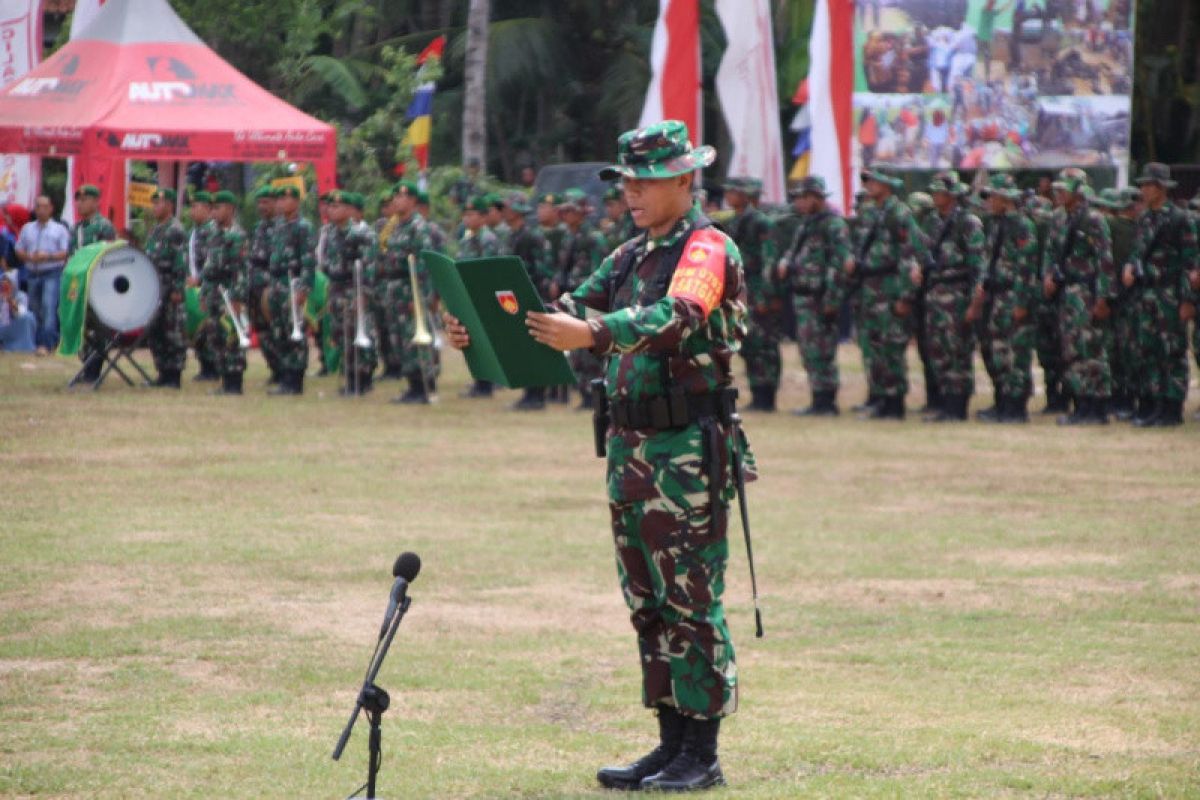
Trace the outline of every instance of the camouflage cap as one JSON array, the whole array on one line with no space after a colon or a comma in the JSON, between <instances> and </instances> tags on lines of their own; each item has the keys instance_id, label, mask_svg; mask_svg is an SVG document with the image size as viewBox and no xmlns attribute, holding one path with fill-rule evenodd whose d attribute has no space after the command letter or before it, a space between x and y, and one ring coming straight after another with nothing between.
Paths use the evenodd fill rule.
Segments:
<instances>
[{"instance_id":1,"label":"camouflage cap","mask_svg":"<svg viewBox=\"0 0 1200 800\"><path fill-rule=\"evenodd\" d=\"M934 208L933 198L927 193L918 191L910 193L907 199L907 204L912 211L917 212L927 211Z\"/></svg>"},{"instance_id":2,"label":"camouflage cap","mask_svg":"<svg viewBox=\"0 0 1200 800\"><path fill-rule=\"evenodd\" d=\"M1090 180L1086 172L1079 168L1073 167L1062 169L1052 184L1052 188L1074 194L1082 194L1085 188L1090 188Z\"/></svg>"},{"instance_id":3,"label":"camouflage cap","mask_svg":"<svg viewBox=\"0 0 1200 800\"><path fill-rule=\"evenodd\" d=\"M211 204L213 201L212 195L206 191L197 191L190 193L189 204L203 203L204 204Z\"/></svg>"},{"instance_id":4,"label":"camouflage cap","mask_svg":"<svg viewBox=\"0 0 1200 800\"><path fill-rule=\"evenodd\" d=\"M826 198L829 194L825 181L821 176L806 176L806 177L789 185L788 194L791 198L806 194L815 194Z\"/></svg>"},{"instance_id":5,"label":"camouflage cap","mask_svg":"<svg viewBox=\"0 0 1200 800\"><path fill-rule=\"evenodd\" d=\"M724 191L740 191L752 197L756 197L762 194L762 180L750 177L736 177L730 176L723 185Z\"/></svg>"},{"instance_id":6,"label":"camouflage cap","mask_svg":"<svg viewBox=\"0 0 1200 800\"><path fill-rule=\"evenodd\" d=\"M253 194L254 200L273 199L274 197L274 192L273 187L267 186L261 186Z\"/></svg>"},{"instance_id":7,"label":"camouflage cap","mask_svg":"<svg viewBox=\"0 0 1200 800\"><path fill-rule=\"evenodd\" d=\"M427 205L430 203L430 197L429 193L425 190L419 190L417 196L418 204L422 204Z\"/></svg>"},{"instance_id":8,"label":"camouflage cap","mask_svg":"<svg viewBox=\"0 0 1200 800\"><path fill-rule=\"evenodd\" d=\"M716 157L715 149L707 145L696 148L692 145L686 124L677 120L669 120L653 125L625 132L617 140L617 163L604 168L598 173L603 180L611 180L619 178L663 179L690 173L711 165Z\"/></svg>"},{"instance_id":9,"label":"camouflage cap","mask_svg":"<svg viewBox=\"0 0 1200 800\"><path fill-rule=\"evenodd\" d=\"M346 192L346 202L354 208L360 211L365 210L366 200L364 194L356 192Z\"/></svg>"},{"instance_id":10,"label":"camouflage cap","mask_svg":"<svg viewBox=\"0 0 1200 800\"><path fill-rule=\"evenodd\" d=\"M898 190L902 189L904 184L902 179L894 173L894 169L887 165L882 164L873 168L865 169L860 173L861 180L865 183L871 181L876 181L885 184L894 190Z\"/></svg>"},{"instance_id":11,"label":"camouflage cap","mask_svg":"<svg viewBox=\"0 0 1200 800\"><path fill-rule=\"evenodd\" d=\"M1125 208L1126 205L1119 191L1114 188L1106 188L1101 190L1094 201L1094 205L1111 210L1119 210Z\"/></svg>"},{"instance_id":12,"label":"camouflage cap","mask_svg":"<svg viewBox=\"0 0 1200 800\"><path fill-rule=\"evenodd\" d=\"M177 201L177 194L175 190L170 188L157 188L151 196L152 201L164 200L173 204Z\"/></svg>"},{"instance_id":13,"label":"camouflage cap","mask_svg":"<svg viewBox=\"0 0 1200 800\"><path fill-rule=\"evenodd\" d=\"M396 195L396 191L394 186L387 186L379 192L379 200L381 204L385 204L391 201Z\"/></svg>"},{"instance_id":14,"label":"camouflage cap","mask_svg":"<svg viewBox=\"0 0 1200 800\"><path fill-rule=\"evenodd\" d=\"M960 181L959 174L954 170L944 170L936 173L930 182L927 192L932 193L949 193L960 197L970 192L969 187Z\"/></svg>"},{"instance_id":15,"label":"camouflage cap","mask_svg":"<svg viewBox=\"0 0 1200 800\"><path fill-rule=\"evenodd\" d=\"M1005 172L999 172L989 176L985 185L980 192L980 196L986 200L992 194L1015 201L1020 198L1021 193L1012 174Z\"/></svg>"},{"instance_id":16,"label":"camouflage cap","mask_svg":"<svg viewBox=\"0 0 1200 800\"><path fill-rule=\"evenodd\" d=\"M239 205L239 200L233 192L228 190L219 190L213 197L213 202L217 204Z\"/></svg>"},{"instance_id":17,"label":"camouflage cap","mask_svg":"<svg viewBox=\"0 0 1200 800\"><path fill-rule=\"evenodd\" d=\"M1139 186L1149 183L1155 183L1165 188L1172 188L1177 185L1176 181L1172 180L1170 174L1170 167L1165 164L1157 162L1152 162L1147 164L1143 167L1141 175L1134 182Z\"/></svg>"},{"instance_id":18,"label":"camouflage cap","mask_svg":"<svg viewBox=\"0 0 1200 800\"><path fill-rule=\"evenodd\" d=\"M98 199L102 196L100 190L97 186L90 184L84 184L75 192L74 196L77 200L82 197L89 197Z\"/></svg>"},{"instance_id":19,"label":"camouflage cap","mask_svg":"<svg viewBox=\"0 0 1200 800\"><path fill-rule=\"evenodd\" d=\"M421 190L417 184L410 180L401 180L392 187L393 196L407 196L419 198Z\"/></svg>"},{"instance_id":20,"label":"camouflage cap","mask_svg":"<svg viewBox=\"0 0 1200 800\"><path fill-rule=\"evenodd\" d=\"M301 199L301 191L299 187L290 184L279 186L277 189L276 198L288 198Z\"/></svg>"},{"instance_id":21,"label":"camouflage cap","mask_svg":"<svg viewBox=\"0 0 1200 800\"><path fill-rule=\"evenodd\" d=\"M469 199L464 207L464 211L472 211L480 213L487 213L490 205L486 196L479 195Z\"/></svg>"},{"instance_id":22,"label":"camouflage cap","mask_svg":"<svg viewBox=\"0 0 1200 800\"><path fill-rule=\"evenodd\" d=\"M527 196L519 192L514 192L509 194L506 200L506 204L509 209L518 214L525 215L533 212L533 207Z\"/></svg>"},{"instance_id":23,"label":"camouflage cap","mask_svg":"<svg viewBox=\"0 0 1200 800\"><path fill-rule=\"evenodd\" d=\"M603 198L606 201L615 201L623 199L623 189L620 183L614 183L607 188L604 193Z\"/></svg>"},{"instance_id":24,"label":"camouflage cap","mask_svg":"<svg viewBox=\"0 0 1200 800\"><path fill-rule=\"evenodd\" d=\"M552 193L544 193L538 197L538 203L556 206L560 205L562 201L562 197L560 194Z\"/></svg>"},{"instance_id":25,"label":"camouflage cap","mask_svg":"<svg viewBox=\"0 0 1200 800\"><path fill-rule=\"evenodd\" d=\"M1138 202L1142 199L1141 193L1137 188L1131 187L1126 187L1120 191L1121 196L1126 204L1126 208Z\"/></svg>"},{"instance_id":26,"label":"camouflage cap","mask_svg":"<svg viewBox=\"0 0 1200 800\"><path fill-rule=\"evenodd\" d=\"M319 200L326 203L339 204L349 204L348 195L349 193L341 189L335 189L327 192L319 197Z\"/></svg>"},{"instance_id":27,"label":"camouflage cap","mask_svg":"<svg viewBox=\"0 0 1200 800\"><path fill-rule=\"evenodd\" d=\"M562 193L559 204L559 208L563 210L586 211L590 206L590 202L586 192L579 188L571 188Z\"/></svg>"}]
</instances>

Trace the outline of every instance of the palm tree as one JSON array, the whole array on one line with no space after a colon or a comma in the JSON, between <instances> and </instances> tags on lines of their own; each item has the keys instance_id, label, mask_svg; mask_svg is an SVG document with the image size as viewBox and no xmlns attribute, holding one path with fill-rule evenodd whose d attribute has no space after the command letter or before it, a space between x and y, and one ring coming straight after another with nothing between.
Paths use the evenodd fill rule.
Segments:
<instances>
[{"instance_id":1,"label":"palm tree","mask_svg":"<svg viewBox=\"0 0 1200 800\"><path fill-rule=\"evenodd\" d=\"M464 165L473 161L486 165L487 125L486 101L487 89L488 40L490 13L490 0L470 0L467 22L467 37L464 70L465 85L462 146Z\"/></svg>"}]
</instances>

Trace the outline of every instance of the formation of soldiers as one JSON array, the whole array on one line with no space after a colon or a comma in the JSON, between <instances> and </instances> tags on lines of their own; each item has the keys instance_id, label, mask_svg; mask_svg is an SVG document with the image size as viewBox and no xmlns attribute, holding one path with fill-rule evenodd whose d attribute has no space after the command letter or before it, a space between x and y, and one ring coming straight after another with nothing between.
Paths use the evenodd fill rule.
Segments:
<instances>
[{"instance_id":1,"label":"formation of soldiers","mask_svg":"<svg viewBox=\"0 0 1200 800\"><path fill-rule=\"evenodd\" d=\"M1084 171L1065 168L1053 183L1054 200L1022 194L1010 174L995 174L975 193L952 170L936 173L927 190L899 199L903 183L893 170L878 165L862 174L864 189L847 221L827 210L825 185L816 177L795 184L790 196L799 222L775 268L754 276L749 265L771 251L764 239L762 220L734 181L730 205L736 210L730 230L746 258L752 321L743 351L754 398L749 410L774 411L779 322L771 313L778 294L765 282L772 279L794 302L797 339L813 395L811 405L794 413L808 416L837 415L838 374L836 361L839 306L849 297L869 395L855 410L868 419L904 419L909 386L906 352L915 337L926 387L926 422L966 421L974 387L976 349L995 390L993 406L976 412L977 420L998 423L1028 423L1035 352L1042 370L1047 401L1042 413L1057 414L1061 425L1105 425L1112 415L1140 427L1179 426L1188 386L1187 333L1200 289L1200 253L1197 249L1198 197L1187 211L1170 201L1175 184L1166 165L1148 164L1132 189L1094 192ZM1193 348L1200 366L1200 331L1193 329Z\"/></svg>"},{"instance_id":2,"label":"formation of soldiers","mask_svg":"<svg viewBox=\"0 0 1200 800\"><path fill-rule=\"evenodd\" d=\"M579 188L531 199L522 193L469 196L464 202L460 227L454 241L428 215L429 196L415 183L402 180L381 194L378 219L371 225L364 220L365 196L338 189L320 196L320 226L315 226L300 214L301 195L297 186L263 187L254 193L258 222L249 233L238 224L239 198L229 191L190 193L186 200L190 231L174 216L177 194L167 187L154 192L150 228L143 247L158 271L163 288L163 306L146 336L158 375L153 386L179 388L190 347L200 367L193 380L221 382L215 393L242 395L247 348L255 336L270 372L271 395L302 395L310 361L310 341L316 345L319 375L338 373L343 395L362 395L372 391L376 379L406 381L406 390L392 402L427 405L436 395L441 360L428 330L436 324L438 301L431 280L419 258L420 251L453 252L459 259L509 255L519 256L542 297L555 297L580 285L616 246L631 237L635 231L619 191L607 193L605 219L595 226L589 197ZM570 403L570 386L526 390L514 409L541 410L550 402ZM596 356L586 353L573 357L582 407L590 407L590 385L603 366ZM114 238L112 226L93 210L76 228L81 247L103 237ZM493 386L478 380L463 396L476 398L492 396ZM199 297L198 309L188 307L188 290Z\"/></svg>"}]
</instances>

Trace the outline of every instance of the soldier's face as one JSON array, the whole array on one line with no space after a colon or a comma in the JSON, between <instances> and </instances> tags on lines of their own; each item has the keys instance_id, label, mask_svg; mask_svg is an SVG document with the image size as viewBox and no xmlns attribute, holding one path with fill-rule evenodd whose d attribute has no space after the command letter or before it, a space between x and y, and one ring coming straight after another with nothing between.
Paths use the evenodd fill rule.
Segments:
<instances>
[{"instance_id":1,"label":"soldier's face","mask_svg":"<svg viewBox=\"0 0 1200 800\"><path fill-rule=\"evenodd\" d=\"M189 218L197 225L206 223L211 218L211 209L209 205L205 203L194 202L189 207Z\"/></svg>"},{"instance_id":2,"label":"soldier's face","mask_svg":"<svg viewBox=\"0 0 1200 800\"><path fill-rule=\"evenodd\" d=\"M155 219L159 221L164 221L172 215L173 209L172 203L165 198L158 198L153 201L152 213Z\"/></svg>"},{"instance_id":3,"label":"soldier's face","mask_svg":"<svg viewBox=\"0 0 1200 800\"><path fill-rule=\"evenodd\" d=\"M683 175L670 178L658 179L626 178L624 185L625 199L635 225L644 230L658 228L677 219L691 202L691 181L689 176Z\"/></svg>"},{"instance_id":4,"label":"soldier's face","mask_svg":"<svg viewBox=\"0 0 1200 800\"><path fill-rule=\"evenodd\" d=\"M80 195L76 201L78 214L83 218L88 218L95 214L98 206L98 202L96 198L85 195Z\"/></svg>"},{"instance_id":5,"label":"soldier's face","mask_svg":"<svg viewBox=\"0 0 1200 800\"><path fill-rule=\"evenodd\" d=\"M539 224L545 227L551 227L559 223L559 213L557 209L553 204L545 203L539 203L537 211L537 215Z\"/></svg>"},{"instance_id":6,"label":"soldier's face","mask_svg":"<svg viewBox=\"0 0 1200 800\"><path fill-rule=\"evenodd\" d=\"M411 215L416 209L417 205L416 198L406 194L402 194L395 197L392 203L393 213L404 215Z\"/></svg>"},{"instance_id":7,"label":"soldier's face","mask_svg":"<svg viewBox=\"0 0 1200 800\"><path fill-rule=\"evenodd\" d=\"M569 208L561 211L561 218L567 225L573 228L580 226L583 222L584 216L582 212L576 208Z\"/></svg>"},{"instance_id":8,"label":"soldier's face","mask_svg":"<svg viewBox=\"0 0 1200 800\"><path fill-rule=\"evenodd\" d=\"M232 204L226 203L220 203L215 208L215 216L219 224L223 226L227 226L233 221L235 208Z\"/></svg>"},{"instance_id":9,"label":"soldier's face","mask_svg":"<svg viewBox=\"0 0 1200 800\"><path fill-rule=\"evenodd\" d=\"M871 200L877 202L883 202L890 194L890 187L886 184L877 180L868 180L864 188Z\"/></svg>"},{"instance_id":10,"label":"soldier's face","mask_svg":"<svg viewBox=\"0 0 1200 800\"><path fill-rule=\"evenodd\" d=\"M1002 215L1008 211L1008 201L999 195L994 193L990 193L986 200L988 207L990 213L994 215Z\"/></svg>"},{"instance_id":11,"label":"soldier's face","mask_svg":"<svg viewBox=\"0 0 1200 800\"><path fill-rule=\"evenodd\" d=\"M260 218L266 219L273 215L274 212L275 202L273 198L261 198L257 200L256 207Z\"/></svg>"},{"instance_id":12,"label":"soldier's face","mask_svg":"<svg viewBox=\"0 0 1200 800\"><path fill-rule=\"evenodd\" d=\"M469 209L463 213L463 224L468 230L475 231L479 230L484 225L484 217L482 213L473 209Z\"/></svg>"},{"instance_id":13,"label":"soldier's face","mask_svg":"<svg viewBox=\"0 0 1200 800\"><path fill-rule=\"evenodd\" d=\"M349 213L350 205L343 203L335 202L328 204L328 217L331 222L336 225L342 225L349 217Z\"/></svg>"},{"instance_id":14,"label":"soldier's face","mask_svg":"<svg viewBox=\"0 0 1200 800\"><path fill-rule=\"evenodd\" d=\"M622 199L606 200L606 211L607 215L610 220L617 221L622 217L625 212L625 205Z\"/></svg>"},{"instance_id":15,"label":"soldier's face","mask_svg":"<svg viewBox=\"0 0 1200 800\"><path fill-rule=\"evenodd\" d=\"M955 203L955 196L947 192L934 192L932 198L935 206L940 214L947 214L952 210Z\"/></svg>"},{"instance_id":16,"label":"soldier's face","mask_svg":"<svg viewBox=\"0 0 1200 800\"><path fill-rule=\"evenodd\" d=\"M1053 197L1054 203L1057 207L1069 207L1073 205L1070 201L1073 196L1072 194L1063 189L1056 188L1053 190L1054 198Z\"/></svg>"},{"instance_id":17,"label":"soldier's face","mask_svg":"<svg viewBox=\"0 0 1200 800\"><path fill-rule=\"evenodd\" d=\"M1166 198L1166 191L1162 186L1156 183L1144 183L1139 188L1143 203L1153 208L1157 208L1165 202Z\"/></svg>"},{"instance_id":18,"label":"soldier's face","mask_svg":"<svg viewBox=\"0 0 1200 800\"><path fill-rule=\"evenodd\" d=\"M285 216L290 216L296 213L299 207L299 199L292 196L285 196L280 198L280 209Z\"/></svg>"}]
</instances>

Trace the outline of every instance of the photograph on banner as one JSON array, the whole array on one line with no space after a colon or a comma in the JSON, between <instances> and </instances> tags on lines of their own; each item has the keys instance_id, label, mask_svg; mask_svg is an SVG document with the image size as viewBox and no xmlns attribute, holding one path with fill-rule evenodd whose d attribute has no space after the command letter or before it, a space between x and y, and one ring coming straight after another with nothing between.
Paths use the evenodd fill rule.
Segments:
<instances>
[{"instance_id":1,"label":"photograph on banner","mask_svg":"<svg viewBox=\"0 0 1200 800\"><path fill-rule=\"evenodd\" d=\"M856 0L856 90L855 97L856 153L864 165L883 160L908 169L1053 167L1065 165L1110 165L1128 157L1132 55L1132 0Z\"/></svg>"},{"instance_id":2,"label":"photograph on banner","mask_svg":"<svg viewBox=\"0 0 1200 800\"><path fill-rule=\"evenodd\" d=\"M1129 94L1132 83L1133 35L1133 0L856 0L856 91L879 93L950 93L961 80L984 83L1018 76L1037 93L1044 96Z\"/></svg>"}]
</instances>

